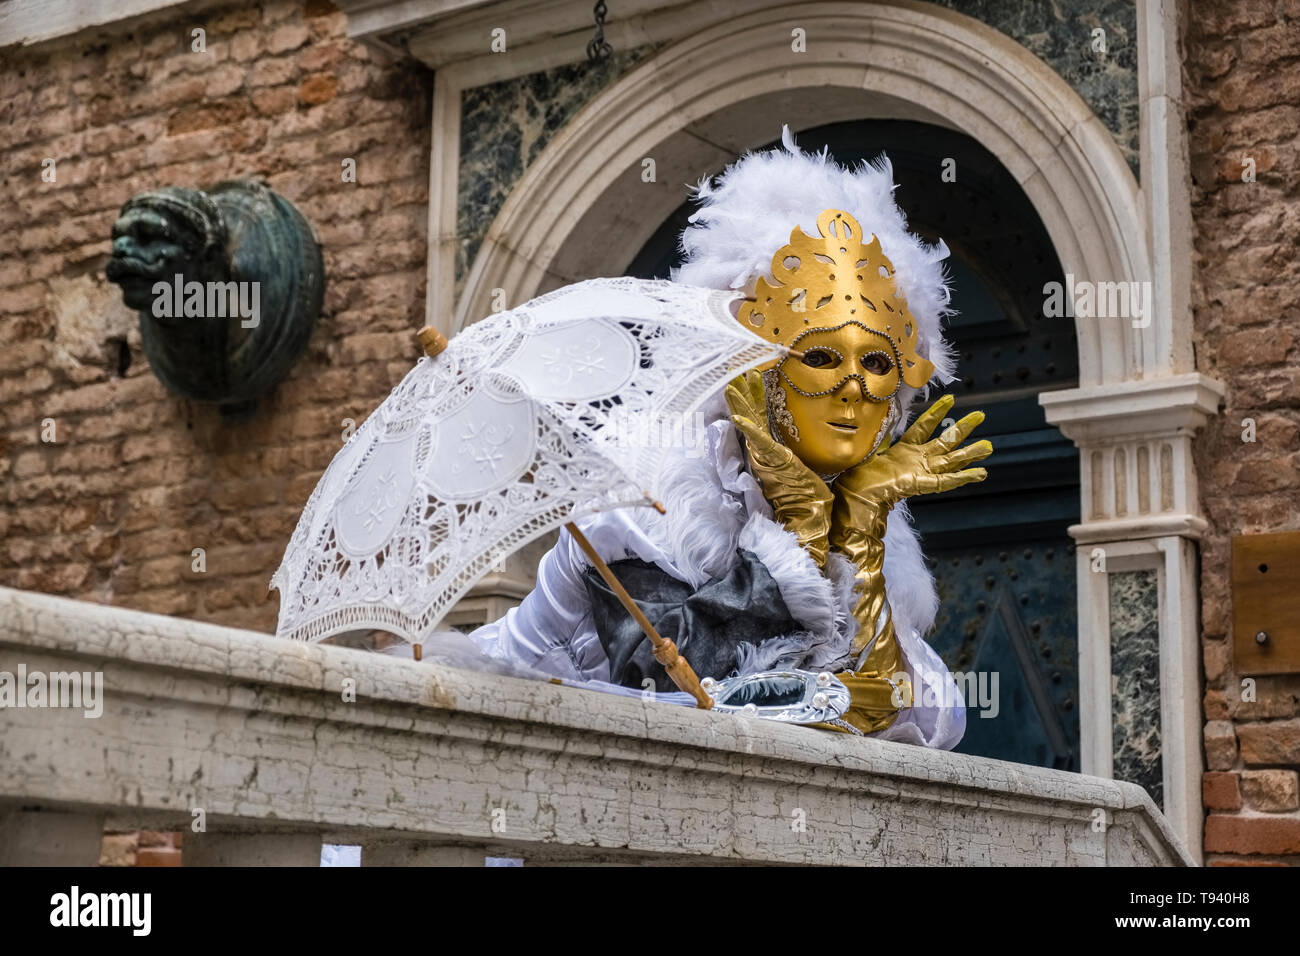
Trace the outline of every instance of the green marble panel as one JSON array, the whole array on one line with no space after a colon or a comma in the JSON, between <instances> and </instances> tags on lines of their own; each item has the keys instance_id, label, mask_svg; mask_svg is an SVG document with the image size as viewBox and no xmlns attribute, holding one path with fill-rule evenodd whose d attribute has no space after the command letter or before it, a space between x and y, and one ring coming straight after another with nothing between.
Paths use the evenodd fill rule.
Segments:
<instances>
[{"instance_id":1,"label":"green marble panel","mask_svg":"<svg viewBox=\"0 0 1300 956\"><path fill-rule=\"evenodd\" d=\"M1139 102L1137 64L1137 6L1131 0L936 0L937 4L979 20L1007 35L1045 62L1065 80L1094 111L1114 137L1136 177L1139 173ZM1094 29L1104 30L1105 55L1093 51Z\"/></svg>"},{"instance_id":2,"label":"green marble panel","mask_svg":"<svg viewBox=\"0 0 1300 956\"><path fill-rule=\"evenodd\" d=\"M1157 572L1153 570L1112 573L1108 574L1110 618L1113 775L1117 779L1138 783L1146 789L1158 806L1163 806L1159 640L1159 605Z\"/></svg>"},{"instance_id":3,"label":"green marble panel","mask_svg":"<svg viewBox=\"0 0 1300 956\"><path fill-rule=\"evenodd\" d=\"M466 90L462 92L457 221L458 248L456 262L457 292L493 219L522 175L553 137L577 112L609 84L662 45L647 45L613 54L608 60L594 65L584 61Z\"/></svg>"}]
</instances>

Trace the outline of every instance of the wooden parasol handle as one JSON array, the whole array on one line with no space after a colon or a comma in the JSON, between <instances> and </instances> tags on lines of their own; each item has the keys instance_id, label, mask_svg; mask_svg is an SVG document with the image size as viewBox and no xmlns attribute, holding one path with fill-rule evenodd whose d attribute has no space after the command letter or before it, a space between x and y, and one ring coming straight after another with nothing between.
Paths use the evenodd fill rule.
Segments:
<instances>
[{"instance_id":1,"label":"wooden parasol handle","mask_svg":"<svg viewBox=\"0 0 1300 956\"><path fill-rule=\"evenodd\" d=\"M425 354L431 357L435 357L448 347L449 342L445 335L432 326L426 326L417 331L417 337Z\"/></svg>"},{"instance_id":2,"label":"wooden parasol handle","mask_svg":"<svg viewBox=\"0 0 1300 956\"><path fill-rule=\"evenodd\" d=\"M680 655L674 643L660 635L605 562L598 554L585 536L574 523L568 522L565 526L604 580L648 637L652 645L654 658L664 667L676 686L694 697L699 709L712 709L714 702L703 689L697 676L684 657Z\"/></svg>"},{"instance_id":3,"label":"wooden parasol handle","mask_svg":"<svg viewBox=\"0 0 1300 956\"><path fill-rule=\"evenodd\" d=\"M449 341L442 333L433 326L424 326L417 333L417 337L425 354L432 358L438 355L447 348ZM422 645L418 643L413 643L413 656L416 661L422 661Z\"/></svg>"}]
</instances>

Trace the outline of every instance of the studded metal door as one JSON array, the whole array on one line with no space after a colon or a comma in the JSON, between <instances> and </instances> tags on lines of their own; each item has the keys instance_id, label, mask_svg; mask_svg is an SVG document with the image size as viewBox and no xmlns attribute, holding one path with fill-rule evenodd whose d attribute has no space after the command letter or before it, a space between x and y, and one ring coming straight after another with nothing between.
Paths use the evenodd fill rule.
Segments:
<instances>
[{"instance_id":1,"label":"studded metal door","mask_svg":"<svg viewBox=\"0 0 1300 956\"><path fill-rule=\"evenodd\" d=\"M1065 528L1079 520L1078 457L1073 445L1045 421L1037 394L1077 384L1077 347L1071 322L1042 316L1043 284L1063 280L1059 262L1039 218L1017 183L987 150L969 137L944 128L905 121L862 121L832 124L799 133L801 148L828 151L844 165L888 154L893 163L898 199L912 230L932 241L940 237L949 245L954 315L947 332L959 351L959 380L948 388L957 397L954 418L979 408L988 416L975 435L994 442L987 481L942 495L912 499L911 505L939 591L941 606L934 630L927 638L958 679L967 699L967 732L957 751L1061 769L1079 770L1076 592L1073 547ZM678 261L677 240L693 207L687 202L665 221L627 270L628 275L663 278Z\"/></svg>"}]
</instances>

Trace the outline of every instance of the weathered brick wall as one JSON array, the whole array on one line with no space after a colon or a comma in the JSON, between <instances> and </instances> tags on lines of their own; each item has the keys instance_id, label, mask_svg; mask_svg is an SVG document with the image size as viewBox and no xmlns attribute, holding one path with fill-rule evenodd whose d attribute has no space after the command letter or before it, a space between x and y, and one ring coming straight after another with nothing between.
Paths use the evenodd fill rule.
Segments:
<instances>
[{"instance_id":1,"label":"weathered brick wall","mask_svg":"<svg viewBox=\"0 0 1300 956\"><path fill-rule=\"evenodd\" d=\"M116 867L131 866L154 867L174 867L181 866L183 834L151 831L134 831L130 832L110 832L105 834L99 865Z\"/></svg>"},{"instance_id":2,"label":"weathered brick wall","mask_svg":"<svg viewBox=\"0 0 1300 956\"><path fill-rule=\"evenodd\" d=\"M424 317L430 73L414 66L378 63L378 54L345 38L345 17L327 2L273 2L150 17L108 34L82 32L71 44L7 53L0 79L0 142L5 143L5 228L0 231L0 305L4 328L0 362L0 486L0 584L264 630L274 626L278 603L266 588L304 501L340 444L345 418L362 421L420 355L413 333ZM324 310L304 358L250 420L238 423L166 391L148 368L139 344L138 322L103 276L112 224L129 195L162 185L206 185L239 176L259 177L297 205L319 233L328 279ZM206 30L207 53L190 52L192 28ZM56 159L56 183L41 182L42 159ZM342 159L356 159L357 183L342 182ZM206 572L192 572L192 549L206 550ZM41 441L44 419L54 419L56 442Z\"/></svg>"},{"instance_id":3,"label":"weathered brick wall","mask_svg":"<svg viewBox=\"0 0 1300 956\"><path fill-rule=\"evenodd\" d=\"M278 602L265 588L305 499L340 443L345 419L363 420L419 354L411 333L423 320L430 74L345 40L343 15L325 0L211 5L160 14L25 51L5 51L0 80L1 199L7 227L0 234L0 584L265 630L273 627ZM1229 536L1237 531L1300 529L1300 263L1300 178L1295 175L1300 127L1300 0L1198 0L1189 11L1186 66L1197 235L1196 321L1198 365L1228 383L1227 409L1197 440L1204 508L1211 522L1202 559L1206 733L1206 850L1209 861L1300 862L1300 677L1259 678L1256 702L1242 702L1230 646ZM252 419L240 423L168 393L147 368L134 316L103 277L112 222L129 195L162 185L204 185L234 176L258 176L299 205L322 238L328 281L324 312L306 355ZM179 839L165 833L106 837L104 863L176 862ZM1256 159L1257 183L1240 182L1244 155ZM341 160L356 158L358 183L342 182ZM1257 421L1258 441L1241 443L1243 418ZM195 26L206 31L207 53L190 50ZM192 549L206 550L206 572L192 571ZM40 179L45 158L56 160L56 182ZM45 419L54 420L54 442L41 441Z\"/></svg>"},{"instance_id":4,"label":"weathered brick wall","mask_svg":"<svg viewBox=\"0 0 1300 956\"><path fill-rule=\"evenodd\" d=\"M5 52L0 76L0 142L4 147L0 252L0 584L262 630L274 629L279 600L266 587L306 498L341 442L345 418L360 424L420 355L413 331L423 324L431 73L413 65L383 62L380 54L345 38L345 17L327 1L270 2L167 11L105 31L88 31L62 42ZM137 319L104 277L112 224L127 197L163 185L199 186L243 176L259 177L296 204L316 229L323 247L327 281L324 310L305 356L251 419L237 423L163 389L141 352ZM106 837L104 863L168 863L180 859L171 834ZM206 31L206 53L190 50L195 27ZM343 159L356 159L356 183L342 181ZM192 571L194 548L206 550L206 571ZM41 181L45 158L55 159L55 183ZM42 441L42 421L53 419L55 441Z\"/></svg>"},{"instance_id":5,"label":"weathered brick wall","mask_svg":"<svg viewBox=\"0 0 1300 956\"><path fill-rule=\"evenodd\" d=\"M1186 68L1196 233L1195 325L1198 366L1227 383L1226 409L1196 441L1202 500L1211 527L1202 545L1202 610L1205 693L1205 853L1209 863L1300 863L1300 805L1297 794L1297 770L1300 766L1300 676L1257 677L1256 701L1243 701L1242 676L1234 666L1231 638L1230 535L1300 529L1300 201L1300 0L1196 0L1189 9ZM1255 159L1256 182L1242 182L1244 156ZM1255 420L1256 442L1243 442L1244 419Z\"/></svg>"}]
</instances>

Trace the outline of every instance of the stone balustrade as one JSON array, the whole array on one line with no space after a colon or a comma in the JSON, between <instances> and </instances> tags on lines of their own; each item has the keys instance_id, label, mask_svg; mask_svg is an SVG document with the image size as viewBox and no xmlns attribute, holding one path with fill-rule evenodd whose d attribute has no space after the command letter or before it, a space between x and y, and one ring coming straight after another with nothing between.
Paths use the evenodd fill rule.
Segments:
<instances>
[{"instance_id":1,"label":"stone balustrade","mask_svg":"<svg viewBox=\"0 0 1300 956\"><path fill-rule=\"evenodd\" d=\"M990 865L1186 865L1190 859L1145 791L1132 784L660 704L342 648L284 642L263 634L0 588L0 675L27 675L102 674L102 699L68 707L13 706L12 695L0 711L0 863L94 864L104 826L185 831L184 864L318 864L322 843L361 844L363 865L482 864L486 857L522 858L526 864L602 863L963 864Z\"/></svg>"}]
</instances>

